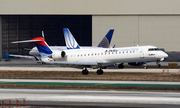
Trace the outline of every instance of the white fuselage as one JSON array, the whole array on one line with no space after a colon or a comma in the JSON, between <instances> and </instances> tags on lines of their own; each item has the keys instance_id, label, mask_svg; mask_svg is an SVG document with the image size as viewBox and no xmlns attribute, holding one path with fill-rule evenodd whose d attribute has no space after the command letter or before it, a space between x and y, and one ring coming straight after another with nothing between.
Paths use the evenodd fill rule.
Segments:
<instances>
[{"instance_id":1,"label":"white fuselage","mask_svg":"<svg viewBox=\"0 0 180 108\"><path fill-rule=\"evenodd\" d=\"M68 48L65 46L48 46L54 51L60 51L65 50ZM34 47L30 50L29 55L35 55L40 56L40 54L37 48L38 47ZM81 46L81 49L93 49L96 48L94 49L99 48L101 47L97 47L85 46Z\"/></svg>"},{"instance_id":2,"label":"white fuselage","mask_svg":"<svg viewBox=\"0 0 180 108\"><path fill-rule=\"evenodd\" d=\"M160 50L148 51L150 49L155 49L158 47L150 46L134 46L136 47L131 47L113 48L107 48L89 49L80 49L68 50L64 50L65 54L65 57L63 58L59 56L61 56L60 53L56 52L52 54L53 59L56 61L76 62L92 62L103 63L104 65L117 63L138 62L153 61L168 57L168 55L164 52Z\"/></svg>"}]
</instances>

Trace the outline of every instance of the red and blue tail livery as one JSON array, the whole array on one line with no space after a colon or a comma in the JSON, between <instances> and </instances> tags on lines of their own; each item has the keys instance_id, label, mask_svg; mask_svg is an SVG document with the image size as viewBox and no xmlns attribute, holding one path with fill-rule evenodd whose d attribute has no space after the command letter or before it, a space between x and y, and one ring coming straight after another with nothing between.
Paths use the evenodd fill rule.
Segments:
<instances>
[{"instance_id":1,"label":"red and blue tail livery","mask_svg":"<svg viewBox=\"0 0 180 108\"><path fill-rule=\"evenodd\" d=\"M48 45L42 37L38 37L30 40L40 40L42 41L38 41L34 42L40 53L48 54L52 54L53 53L49 46Z\"/></svg>"},{"instance_id":2,"label":"red and blue tail livery","mask_svg":"<svg viewBox=\"0 0 180 108\"><path fill-rule=\"evenodd\" d=\"M21 41L11 42L14 43L23 43L30 42L34 42L36 46L37 47L39 52L41 56L41 58L49 58L47 57L53 53L52 51L48 45L45 41L44 38L40 37L38 37L30 40Z\"/></svg>"}]
</instances>

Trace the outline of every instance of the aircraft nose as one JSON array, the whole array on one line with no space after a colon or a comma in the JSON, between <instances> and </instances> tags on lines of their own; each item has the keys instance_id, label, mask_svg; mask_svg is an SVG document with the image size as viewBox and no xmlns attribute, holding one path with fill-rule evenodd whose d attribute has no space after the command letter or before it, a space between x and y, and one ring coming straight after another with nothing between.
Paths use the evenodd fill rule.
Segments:
<instances>
[{"instance_id":1,"label":"aircraft nose","mask_svg":"<svg viewBox=\"0 0 180 108\"><path fill-rule=\"evenodd\" d=\"M168 56L168 54L164 53L164 58L167 58Z\"/></svg>"},{"instance_id":2,"label":"aircraft nose","mask_svg":"<svg viewBox=\"0 0 180 108\"><path fill-rule=\"evenodd\" d=\"M164 52L160 52L156 54L158 55L155 57L160 58L167 58L168 56L169 55Z\"/></svg>"}]
</instances>

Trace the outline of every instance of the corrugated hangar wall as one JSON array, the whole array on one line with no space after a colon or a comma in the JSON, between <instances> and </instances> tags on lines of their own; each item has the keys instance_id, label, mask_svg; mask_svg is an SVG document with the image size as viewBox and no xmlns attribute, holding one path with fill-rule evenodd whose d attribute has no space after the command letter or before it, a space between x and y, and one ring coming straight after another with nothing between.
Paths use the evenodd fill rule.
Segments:
<instances>
[{"instance_id":1,"label":"corrugated hangar wall","mask_svg":"<svg viewBox=\"0 0 180 108\"><path fill-rule=\"evenodd\" d=\"M180 38L179 40L180 34L180 16L163 15L161 16L155 15L151 16L147 15L148 16L143 15L135 16L131 15L125 16L119 16L115 15L117 16L93 16L92 19L92 45L97 45L100 39L106 34L109 29L115 29L111 45L112 47L115 43L117 48L118 47L123 47L139 45L152 45L156 46L160 48L165 48L166 51L180 51Z\"/></svg>"},{"instance_id":2,"label":"corrugated hangar wall","mask_svg":"<svg viewBox=\"0 0 180 108\"><path fill-rule=\"evenodd\" d=\"M92 16L90 15L3 15L5 16L1 16L2 20L2 56L6 53L28 54L29 51L23 48L30 49L36 45L29 43L13 44L10 42L21 40L29 40L36 37L42 36L42 30L44 31L45 39L50 46L65 46L64 34L63 33L63 28L69 28L71 32L79 44L79 45L90 46L92 45Z\"/></svg>"}]
</instances>

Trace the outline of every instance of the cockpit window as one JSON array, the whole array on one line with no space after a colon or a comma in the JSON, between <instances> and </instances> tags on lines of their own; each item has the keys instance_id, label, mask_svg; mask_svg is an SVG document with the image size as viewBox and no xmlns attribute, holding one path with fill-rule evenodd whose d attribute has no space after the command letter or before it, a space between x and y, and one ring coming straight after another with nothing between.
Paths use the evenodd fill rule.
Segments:
<instances>
[{"instance_id":1,"label":"cockpit window","mask_svg":"<svg viewBox=\"0 0 180 108\"><path fill-rule=\"evenodd\" d=\"M148 49L148 51L160 51L160 49L158 48L152 48Z\"/></svg>"}]
</instances>

